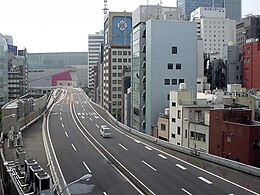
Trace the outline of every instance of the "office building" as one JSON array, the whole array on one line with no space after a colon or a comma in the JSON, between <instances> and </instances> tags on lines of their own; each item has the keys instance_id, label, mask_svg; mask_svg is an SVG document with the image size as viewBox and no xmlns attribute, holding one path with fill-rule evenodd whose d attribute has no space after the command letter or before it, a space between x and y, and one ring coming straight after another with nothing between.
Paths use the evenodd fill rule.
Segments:
<instances>
[{"instance_id":1,"label":"office building","mask_svg":"<svg viewBox=\"0 0 260 195\"><path fill-rule=\"evenodd\" d=\"M203 39L203 47L204 53L209 54L211 58L219 58L223 59L224 55L224 45L230 42L236 43L236 21L225 17L225 8L205 7L201 7L193 11L191 15L191 20L197 22L197 36Z\"/></svg>"},{"instance_id":2,"label":"office building","mask_svg":"<svg viewBox=\"0 0 260 195\"><path fill-rule=\"evenodd\" d=\"M177 0L177 7L179 7L182 9L182 13L188 20L190 17L191 13L195 10L200 7L207 7L222 8L226 8L226 12L225 17L229 18L233 20L239 21L241 18L241 0Z\"/></svg>"},{"instance_id":3,"label":"office building","mask_svg":"<svg viewBox=\"0 0 260 195\"><path fill-rule=\"evenodd\" d=\"M132 29L132 13L126 12L109 12L104 25L105 26L104 33L104 40L103 71L103 87L102 91L103 107L111 113L116 119L120 120L121 116L122 94L122 82L121 78L123 69L130 68L131 64L131 48L130 44Z\"/></svg>"},{"instance_id":4,"label":"office building","mask_svg":"<svg viewBox=\"0 0 260 195\"><path fill-rule=\"evenodd\" d=\"M94 85L95 75L94 70L97 65L99 61L99 60L101 45L104 41L104 38L103 31L99 31L101 32L97 32L94 34L89 34L88 37L88 75L89 79L88 84L89 91L89 95L94 101Z\"/></svg>"},{"instance_id":5,"label":"office building","mask_svg":"<svg viewBox=\"0 0 260 195\"><path fill-rule=\"evenodd\" d=\"M0 34L0 107L4 105L4 104L8 102L8 47L6 39L4 38L2 34Z\"/></svg>"},{"instance_id":6,"label":"office building","mask_svg":"<svg viewBox=\"0 0 260 195\"><path fill-rule=\"evenodd\" d=\"M26 49L22 50L17 50L17 47L13 45L8 45L8 85L9 101L16 99L26 94L27 94L28 86L28 68L27 55L27 51Z\"/></svg>"},{"instance_id":7,"label":"office building","mask_svg":"<svg viewBox=\"0 0 260 195\"><path fill-rule=\"evenodd\" d=\"M236 35L237 45L239 46L239 50L241 54L242 52L242 45L246 43L246 40L253 38L260 38L260 16L258 15L247 15L246 17L237 22L236 27Z\"/></svg>"},{"instance_id":8,"label":"office building","mask_svg":"<svg viewBox=\"0 0 260 195\"><path fill-rule=\"evenodd\" d=\"M260 72L260 43L259 39L250 39L246 41L246 43L242 46L243 62L243 87L244 87L249 90L252 89L259 89L260 83L260 76L259 78Z\"/></svg>"}]
</instances>

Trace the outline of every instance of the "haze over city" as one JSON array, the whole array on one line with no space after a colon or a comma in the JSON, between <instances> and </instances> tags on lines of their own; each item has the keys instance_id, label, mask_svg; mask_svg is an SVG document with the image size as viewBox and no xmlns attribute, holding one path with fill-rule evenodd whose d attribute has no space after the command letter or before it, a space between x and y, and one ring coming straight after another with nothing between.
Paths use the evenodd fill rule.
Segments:
<instances>
[{"instance_id":1,"label":"haze over city","mask_svg":"<svg viewBox=\"0 0 260 195\"><path fill-rule=\"evenodd\" d=\"M57 0L53 1L49 0L37 0L39 1L29 0L24 1L16 0L5 0L1 2L1 8L5 7L9 9L2 9L0 13L1 22L0 29L0 33L13 36L14 44L21 48L26 47L29 53L36 52L60 52L87 51L88 34L97 32L103 29L103 23L104 17L103 13L104 1L100 0L96 1L91 1L79 0L75 1L69 0ZM124 11L133 12L140 4L147 5L147 0L108 0L108 7L109 11ZM255 15L260 15L260 0L242 0L242 16L251 13ZM176 6L176 0L162 0L162 6ZM148 4L157 4L161 2L158 0L150 0Z\"/></svg>"}]
</instances>

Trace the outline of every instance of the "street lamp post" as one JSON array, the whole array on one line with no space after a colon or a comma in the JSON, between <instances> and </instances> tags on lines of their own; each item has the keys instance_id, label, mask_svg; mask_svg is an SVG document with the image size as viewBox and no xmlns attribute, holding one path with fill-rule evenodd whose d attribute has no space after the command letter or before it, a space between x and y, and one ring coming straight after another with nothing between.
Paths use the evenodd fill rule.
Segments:
<instances>
[{"instance_id":1,"label":"street lamp post","mask_svg":"<svg viewBox=\"0 0 260 195\"><path fill-rule=\"evenodd\" d=\"M60 194L61 194L70 186L80 181L87 180L87 181L93 176L90 174L86 174L81 177L75 180L68 184L62 189Z\"/></svg>"},{"instance_id":2,"label":"street lamp post","mask_svg":"<svg viewBox=\"0 0 260 195\"><path fill-rule=\"evenodd\" d=\"M6 128L9 128L10 124L11 123L14 121L7 120L12 117L13 120L15 120L15 128L14 130L15 132L18 127L16 126L18 126L16 116L18 115L14 114L9 114L11 115L8 115L2 118L2 122L1 120L2 126L2 132L3 130L4 134L9 133L6 131L10 130Z\"/></svg>"}]
</instances>

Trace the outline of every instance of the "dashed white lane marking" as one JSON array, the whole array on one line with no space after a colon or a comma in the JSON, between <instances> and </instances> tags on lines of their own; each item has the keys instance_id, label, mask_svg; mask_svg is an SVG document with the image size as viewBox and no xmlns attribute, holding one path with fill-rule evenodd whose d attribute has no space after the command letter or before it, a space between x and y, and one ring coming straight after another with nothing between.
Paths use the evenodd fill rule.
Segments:
<instances>
[{"instance_id":1,"label":"dashed white lane marking","mask_svg":"<svg viewBox=\"0 0 260 195\"><path fill-rule=\"evenodd\" d=\"M89 119L92 121L92 118Z\"/></svg>"},{"instance_id":2,"label":"dashed white lane marking","mask_svg":"<svg viewBox=\"0 0 260 195\"><path fill-rule=\"evenodd\" d=\"M188 169L183 166L179 164L176 164L176 166L183 170L184 170Z\"/></svg>"},{"instance_id":3,"label":"dashed white lane marking","mask_svg":"<svg viewBox=\"0 0 260 195\"><path fill-rule=\"evenodd\" d=\"M66 137L69 137L67 132L65 132Z\"/></svg>"},{"instance_id":4,"label":"dashed white lane marking","mask_svg":"<svg viewBox=\"0 0 260 195\"><path fill-rule=\"evenodd\" d=\"M98 116L93 116L97 119L100 117Z\"/></svg>"},{"instance_id":5,"label":"dashed white lane marking","mask_svg":"<svg viewBox=\"0 0 260 195\"><path fill-rule=\"evenodd\" d=\"M62 114L60 111L60 116Z\"/></svg>"},{"instance_id":6,"label":"dashed white lane marking","mask_svg":"<svg viewBox=\"0 0 260 195\"><path fill-rule=\"evenodd\" d=\"M152 149L150 147L146 146L145 147L145 148L151 151Z\"/></svg>"},{"instance_id":7,"label":"dashed white lane marking","mask_svg":"<svg viewBox=\"0 0 260 195\"><path fill-rule=\"evenodd\" d=\"M85 114L88 115L88 113Z\"/></svg>"},{"instance_id":8,"label":"dashed white lane marking","mask_svg":"<svg viewBox=\"0 0 260 195\"><path fill-rule=\"evenodd\" d=\"M198 178L208 184L212 184L212 182L202 177L198 177Z\"/></svg>"},{"instance_id":9,"label":"dashed white lane marking","mask_svg":"<svg viewBox=\"0 0 260 195\"><path fill-rule=\"evenodd\" d=\"M72 148L76 151L76 149L74 145L72 144L71 143Z\"/></svg>"},{"instance_id":10,"label":"dashed white lane marking","mask_svg":"<svg viewBox=\"0 0 260 195\"><path fill-rule=\"evenodd\" d=\"M85 113L82 113L82 115L85 115Z\"/></svg>"},{"instance_id":11,"label":"dashed white lane marking","mask_svg":"<svg viewBox=\"0 0 260 195\"><path fill-rule=\"evenodd\" d=\"M103 195L107 195L107 193L105 192L103 192Z\"/></svg>"},{"instance_id":12,"label":"dashed white lane marking","mask_svg":"<svg viewBox=\"0 0 260 195\"><path fill-rule=\"evenodd\" d=\"M99 125L95 124L96 127L99 128Z\"/></svg>"},{"instance_id":13,"label":"dashed white lane marking","mask_svg":"<svg viewBox=\"0 0 260 195\"><path fill-rule=\"evenodd\" d=\"M121 144L119 142L119 146L120 146L125 150L127 151L128 149Z\"/></svg>"},{"instance_id":14,"label":"dashed white lane marking","mask_svg":"<svg viewBox=\"0 0 260 195\"><path fill-rule=\"evenodd\" d=\"M62 120L62 117L60 117L60 120Z\"/></svg>"},{"instance_id":15,"label":"dashed white lane marking","mask_svg":"<svg viewBox=\"0 0 260 195\"><path fill-rule=\"evenodd\" d=\"M156 171L156 169L149 164L143 160L142 161L143 163L154 171Z\"/></svg>"},{"instance_id":16,"label":"dashed white lane marking","mask_svg":"<svg viewBox=\"0 0 260 195\"><path fill-rule=\"evenodd\" d=\"M61 126L64 128L64 124L62 122Z\"/></svg>"},{"instance_id":17,"label":"dashed white lane marking","mask_svg":"<svg viewBox=\"0 0 260 195\"><path fill-rule=\"evenodd\" d=\"M81 113L76 113L79 115L81 115Z\"/></svg>"},{"instance_id":18,"label":"dashed white lane marking","mask_svg":"<svg viewBox=\"0 0 260 195\"><path fill-rule=\"evenodd\" d=\"M158 154L158 156L164 159L167 159L167 157L161 154Z\"/></svg>"},{"instance_id":19,"label":"dashed white lane marking","mask_svg":"<svg viewBox=\"0 0 260 195\"><path fill-rule=\"evenodd\" d=\"M182 191L188 194L188 195L192 195L192 194L183 188L182 187Z\"/></svg>"},{"instance_id":20,"label":"dashed white lane marking","mask_svg":"<svg viewBox=\"0 0 260 195\"><path fill-rule=\"evenodd\" d=\"M83 116L80 118L85 119L85 117Z\"/></svg>"},{"instance_id":21,"label":"dashed white lane marking","mask_svg":"<svg viewBox=\"0 0 260 195\"><path fill-rule=\"evenodd\" d=\"M91 172L91 171L85 162L83 162L83 164L88 171L90 174Z\"/></svg>"},{"instance_id":22,"label":"dashed white lane marking","mask_svg":"<svg viewBox=\"0 0 260 195\"><path fill-rule=\"evenodd\" d=\"M142 143L138 140L134 139L134 141L137 143Z\"/></svg>"}]
</instances>

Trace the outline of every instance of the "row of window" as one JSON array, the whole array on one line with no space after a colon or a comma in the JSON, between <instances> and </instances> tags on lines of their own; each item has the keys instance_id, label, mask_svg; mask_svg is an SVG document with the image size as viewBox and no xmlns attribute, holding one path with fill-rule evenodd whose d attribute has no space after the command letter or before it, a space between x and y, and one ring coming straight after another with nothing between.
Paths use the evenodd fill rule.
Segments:
<instances>
[{"instance_id":1,"label":"row of window","mask_svg":"<svg viewBox=\"0 0 260 195\"><path fill-rule=\"evenodd\" d=\"M127 66L118 65L117 67L117 65L113 65L112 69L113 67L113 70L119 69L117 70L122 70L122 68L127 69Z\"/></svg>"},{"instance_id":2,"label":"row of window","mask_svg":"<svg viewBox=\"0 0 260 195\"><path fill-rule=\"evenodd\" d=\"M112 97L115 98L122 98L122 95L120 94L113 94Z\"/></svg>"},{"instance_id":3,"label":"row of window","mask_svg":"<svg viewBox=\"0 0 260 195\"><path fill-rule=\"evenodd\" d=\"M121 84L121 80L112 80L112 83L115 84Z\"/></svg>"},{"instance_id":4,"label":"row of window","mask_svg":"<svg viewBox=\"0 0 260 195\"><path fill-rule=\"evenodd\" d=\"M176 63L175 65L175 69L178 70L182 69L181 68L181 63ZM167 65L168 69L173 69L173 63L168 63Z\"/></svg>"},{"instance_id":5,"label":"row of window","mask_svg":"<svg viewBox=\"0 0 260 195\"><path fill-rule=\"evenodd\" d=\"M122 58L124 59L120 58L113 58L112 61L113 63L117 62L121 63L122 62L127 63L127 62L131 63L131 58Z\"/></svg>"},{"instance_id":6,"label":"row of window","mask_svg":"<svg viewBox=\"0 0 260 195\"><path fill-rule=\"evenodd\" d=\"M130 56L131 55L131 51L112 51L112 55L129 55Z\"/></svg>"},{"instance_id":7,"label":"row of window","mask_svg":"<svg viewBox=\"0 0 260 195\"><path fill-rule=\"evenodd\" d=\"M116 102L118 101L114 101L112 102L113 106L119 105L120 107L122 104L122 102L120 101Z\"/></svg>"},{"instance_id":8,"label":"row of window","mask_svg":"<svg viewBox=\"0 0 260 195\"><path fill-rule=\"evenodd\" d=\"M120 91L121 93L121 87L112 87L112 91Z\"/></svg>"},{"instance_id":9,"label":"row of window","mask_svg":"<svg viewBox=\"0 0 260 195\"><path fill-rule=\"evenodd\" d=\"M178 84L178 80L180 85L180 83L184 83L184 79L178 79L180 80L176 79L164 79L164 85L171 85L169 84L173 85L177 85Z\"/></svg>"},{"instance_id":10,"label":"row of window","mask_svg":"<svg viewBox=\"0 0 260 195\"><path fill-rule=\"evenodd\" d=\"M121 77L122 73L114 73L113 72L112 77Z\"/></svg>"}]
</instances>

